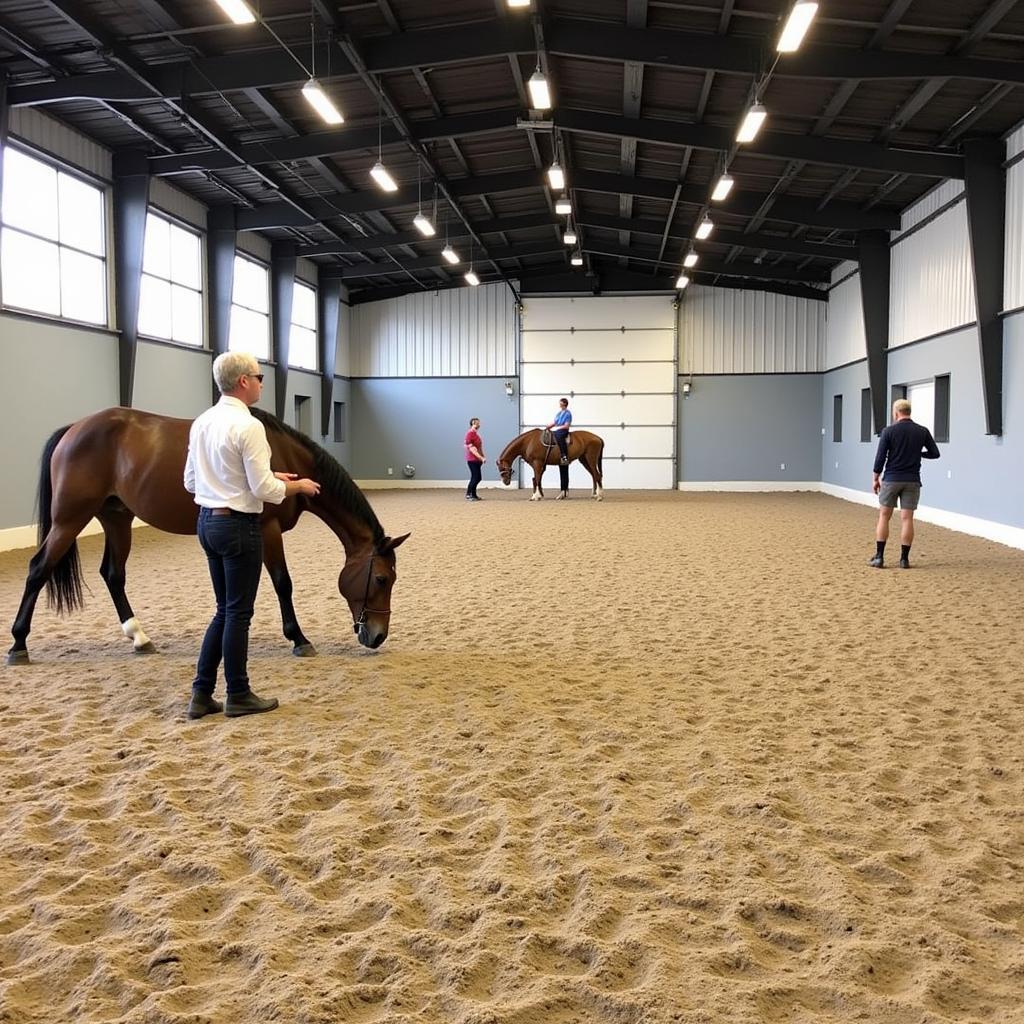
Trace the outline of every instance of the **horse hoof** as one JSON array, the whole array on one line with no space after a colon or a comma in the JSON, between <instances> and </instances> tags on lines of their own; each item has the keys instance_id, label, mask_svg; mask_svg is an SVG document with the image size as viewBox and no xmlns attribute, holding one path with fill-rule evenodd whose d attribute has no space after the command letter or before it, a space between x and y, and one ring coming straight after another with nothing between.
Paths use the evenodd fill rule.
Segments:
<instances>
[{"instance_id":1,"label":"horse hoof","mask_svg":"<svg viewBox=\"0 0 1024 1024\"><path fill-rule=\"evenodd\" d=\"M298 645L294 647L292 652L294 656L298 657L307 658L317 656L317 649L310 643Z\"/></svg>"},{"instance_id":2,"label":"horse hoof","mask_svg":"<svg viewBox=\"0 0 1024 1024\"><path fill-rule=\"evenodd\" d=\"M27 650L12 650L7 654L6 664L10 666L27 664L31 663L29 657Z\"/></svg>"},{"instance_id":3,"label":"horse hoof","mask_svg":"<svg viewBox=\"0 0 1024 1024\"><path fill-rule=\"evenodd\" d=\"M142 645L133 648L135 654L140 655L148 655L157 653L157 649L151 641L149 641Z\"/></svg>"}]
</instances>

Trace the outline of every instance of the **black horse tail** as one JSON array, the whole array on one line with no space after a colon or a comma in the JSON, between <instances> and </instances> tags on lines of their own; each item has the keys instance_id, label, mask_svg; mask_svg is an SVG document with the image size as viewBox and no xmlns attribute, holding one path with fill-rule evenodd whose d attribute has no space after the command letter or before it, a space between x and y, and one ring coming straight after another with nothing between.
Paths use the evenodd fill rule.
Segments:
<instances>
[{"instance_id":1,"label":"black horse tail","mask_svg":"<svg viewBox=\"0 0 1024 1024\"><path fill-rule=\"evenodd\" d=\"M76 539L54 567L47 582L48 606L62 615L83 607L82 576L78 548ZM37 492L38 530L38 540L41 547L52 528L52 498L51 461L58 444L70 428L69 424L55 431L45 444L41 458L39 480Z\"/></svg>"}]
</instances>

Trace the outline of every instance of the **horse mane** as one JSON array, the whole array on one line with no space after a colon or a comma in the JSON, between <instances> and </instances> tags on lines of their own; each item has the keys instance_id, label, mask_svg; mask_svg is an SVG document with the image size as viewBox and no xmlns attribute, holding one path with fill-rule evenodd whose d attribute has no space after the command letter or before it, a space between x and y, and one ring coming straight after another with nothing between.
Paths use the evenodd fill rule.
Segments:
<instances>
[{"instance_id":1,"label":"horse mane","mask_svg":"<svg viewBox=\"0 0 1024 1024\"><path fill-rule=\"evenodd\" d=\"M521 457L522 451L525 447L526 443L526 438L532 433L539 430L541 428L531 428L514 438L506 445L499 457L499 461L508 461L509 453L518 446L520 450L517 454L512 456L512 462L516 457Z\"/></svg>"},{"instance_id":2,"label":"horse mane","mask_svg":"<svg viewBox=\"0 0 1024 1024\"><path fill-rule=\"evenodd\" d=\"M324 492L338 499L344 508L371 528L375 545L385 537L385 532L363 492L355 483L346 469L329 453L309 437L266 411L253 406L249 410L264 426L266 430L275 432L290 438L308 450L313 456L316 478Z\"/></svg>"}]
</instances>

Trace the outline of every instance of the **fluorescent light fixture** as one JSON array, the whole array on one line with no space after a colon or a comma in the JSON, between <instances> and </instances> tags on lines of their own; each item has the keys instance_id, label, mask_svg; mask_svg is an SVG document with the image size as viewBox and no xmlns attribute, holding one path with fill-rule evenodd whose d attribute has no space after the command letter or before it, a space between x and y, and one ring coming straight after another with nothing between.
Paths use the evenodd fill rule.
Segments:
<instances>
[{"instance_id":1,"label":"fluorescent light fixture","mask_svg":"<svg viewBox=\"0 0 1024 1024\"><path fill-rule=\"evenodd\" d=\"M525 8L530 6L530 0L507 0L508 7L513 9L518 8Z\"/></svg>"},{"instance_id":2,"label":"fluorescent light fixture","mask_svg":"<svg viewBox=\"0 0 1024 1024\"><path fill-rule=\"evenodd\" d=\"M216 0L217 4L228 16L234 24L251 24L256 22L256 16L246 3L242 0Z\"/></svg>"},{"instance_id":3,"label":"fluorescent light fixture","mask_svg":"<svg viewBox=\"0 0 1024 1024\"><path fill-rule=\"evenodd\" d=\"M574 266L583 266L583 258L582 254L578 249L572 254L570 262Z\"/></svg>"},{"instance_id":4,"label":"fluorescent light fixture","mask_svg":"<svg viewBox=\"0 0 1024 1024\"><path fill-rule=\"evenodd\" d=\"M444 259L450 264L454 265L459 263L460 259L456 251L451 246L446 244L446 245L441 254Z\"/></svg>"},{"instance_id":5,"label":"fluorescent light fixture","mask_svg":"<svg viewBox=\"0 0 1024 1024\"><path fill-rule=\"evenodd\" d=\"M675 288L678 290L682 290L686 288L690 282L690 278L684 274L680 274L675 283Z\"/></svg>"},{"instance_id":6,"label":"fluorescent light fixture","mask_svg":"<svg viewBox=\"0 0 1024 1024\"><path fill-rule=\"evenodd\" d=\"M575 245L577 241L577 233L570 228L566 230L563 236L563 240L566 245Z\"/></svg>"},{"instance_id":7,"label":"fluorescent light fixture","mask_svg":"<svg viewBox=\"0 0 1024 1024\"><path fill-rule=\"evenodd\" d=\"M734 179L728 174L724 172L719 178L716 184L711 197L712 201L722 201L728 196L734 185Z\"/></svg>"},{"instance_id":8,"label":"fluorescent light fixture","mask_svg":"<svg viewBox=\"0 0 1024 1024\"><path fill-rule=\"evenodd\" d=\"M475 287L479 285L480 281L478 275L471 269L465 273L464 277L468 284Z\"/></svg>"},{"instance_id":9,"label":"fluorescent light fixture","mask_svg":"<svg viewBox=\"0 0 1024 1024\"><path fill-rule=\"evenodd\" d=\"M540 110L550 109L552 105L550 92L547 79L538 67L528 81L528 87L532 103L532 108Z\"/></svg>"},{"instance_id":10,"label":"fluorescent light fixture","mask_svg":"<svg viewBox=\"0 0 1024 1024\"><path fill-rule=\"evenodd\" d=\"M696 251L690 250L685 257L682 265L687 268L691 268L697 264L699 257Z\"/></svg>"},{"instance_id":11,"label":"fluorescent light fixture","mask_svg":"<svg viewBox=\"0 0 1024 1024\"><path fill-rule=\"evenodd\" d=\"M413 220L413 224L421 234L427 237L433 237L436 233L436 229L429 219L420 212L419 212Z\"/></svg>"},{"instance_id":12,"label":"fluorescent light fixture","mask_svg":"<svg viewBox=\"0 0 1024 1024\"><path fill-rule=\"evenodd\" d=\"M551 188L555 191L562 191L565 186L565 177L562 169L556 159L549 168L547 173Z\"/></svg>"},{"instance_id":13,"label":"fluorescent light fixture","mask_svg":"<svg viewBox=\"0 0 1024 1024\"><path fill-rule=\"evenodd\" d=\"M818 3L807 0L797 0L790 12L777 45L777 51L781 53L791 53L798 50L818 10Z\"/></svg>"},{"instance_id":14,"label":"fluorescent light fixture","mask_svg":"<svg viewBox=\"0 0 1024 1024\"><path fill-rule=\"evenodd\" d=\"M319 82L315 78L311 78L302 86L302 93L305 99L327 124L334 125L344 123L344 117L324 91Z\"/></svg>"},{"instance_id":15,"label":"fluorescent light fixture","mask_svg":"<svg viewBox=\"0 0 1024 1024\"><path fill-rule=\"evenodd\" d=\"M555 206L555 212L559 215L570 215L572 212L572 205L568 195L563 193L556 201Z\"/></svg>"},{"instance_id":16,"label":"fluorescent light fixture","mask_svg":"<svg viewBox=\"0 0 1024 1024\"><path fill-rule=\"evenodd\" d=\"M754 140L759 132L767 116L767 109L762 104L754 104L749 108L739 129L736 136L736 141L742 143L750 142Z\"/></svg>"},{"instance_id":17,"label":"fluorescent light fixture","mask_svg":"<svg viewBox=\"0 0 1024 1024\"><path fill-rule=\"evenodd\" d=\"M696 237L699 239L705 239L710 236L714 228L714 223L709 215L705 214L696 231Z\"/></svg>"},{"instance_id":18,"label":"fluorescent light fixture","mask_svg":"<svg viewBox=\"0 0 1024 1024\"><path fill-rule=\"evenodd\" d=\"M370 175L376 182L381 189L387 192L394 192L398 190L398 185L384 166L380 160L371 168Z\"/></svg>"}]
</instances>

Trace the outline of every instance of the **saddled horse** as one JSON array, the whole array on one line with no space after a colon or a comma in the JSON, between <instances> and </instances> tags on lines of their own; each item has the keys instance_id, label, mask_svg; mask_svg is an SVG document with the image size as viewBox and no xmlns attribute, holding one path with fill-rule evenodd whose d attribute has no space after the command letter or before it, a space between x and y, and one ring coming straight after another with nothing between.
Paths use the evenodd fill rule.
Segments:
<instances>
[{"instance_id":1,"label":"saddled horse","mask_svg":"<svg viewBox=\"0 0 1024 1024\"><path fill-rule=\"evenodd\" d=\"M543 500L542 476L546 465L559 465L560 453L557 444L546 445L542 438L543 430L536 428L519 435L507 445L498 459L496 464L502 480L506 486L510 484L513 464L516 458L521 458L533 468L533 492L530 501ZM597 435L584 430L570 432L568 440L568 455L570 463L576 460L589 472L593 480L593 495L599 502L603 496L603 468L602 463L604 440Z\"/></svg>"},{"instance_id":2,"label":"saddled horse","mask_svg":"<svg viewBox=\"0 0 1024 1024\"><path fill-rule=\"evenodd\" d=\"M125 567L132 543L132 520L136 517L163 531L178 534L196 534L199 508L182 484L191 422L125 408L111 408L57 430L47 441L42 455L38 494L40 547L31 560L24 593L11 631L15 641L8 654L7 664L28 663L27 639L38 594L46 584L50 604L60 615L82 606L82 577L76 537L94 516L100 521L106 538L100 571L113 600L124 633L139 654L155 650L135 616L125 592ZM293 494L278 505L266 504L262 517L263 559L280 602L284 634L299 657L317 653L299 626L292 603L292 584L284 557L283 536L306 510L320 518L339 539L346 552L337 587L348 604L360 645L378 648L388 636L391 592L395 579L395 550L408 536L388 538L367 500L344 468L316 442L259 409L250 410L264 424L271 449L271 468L318 480L322 490L316 498Z\"/></svg>"}]
</instances>

